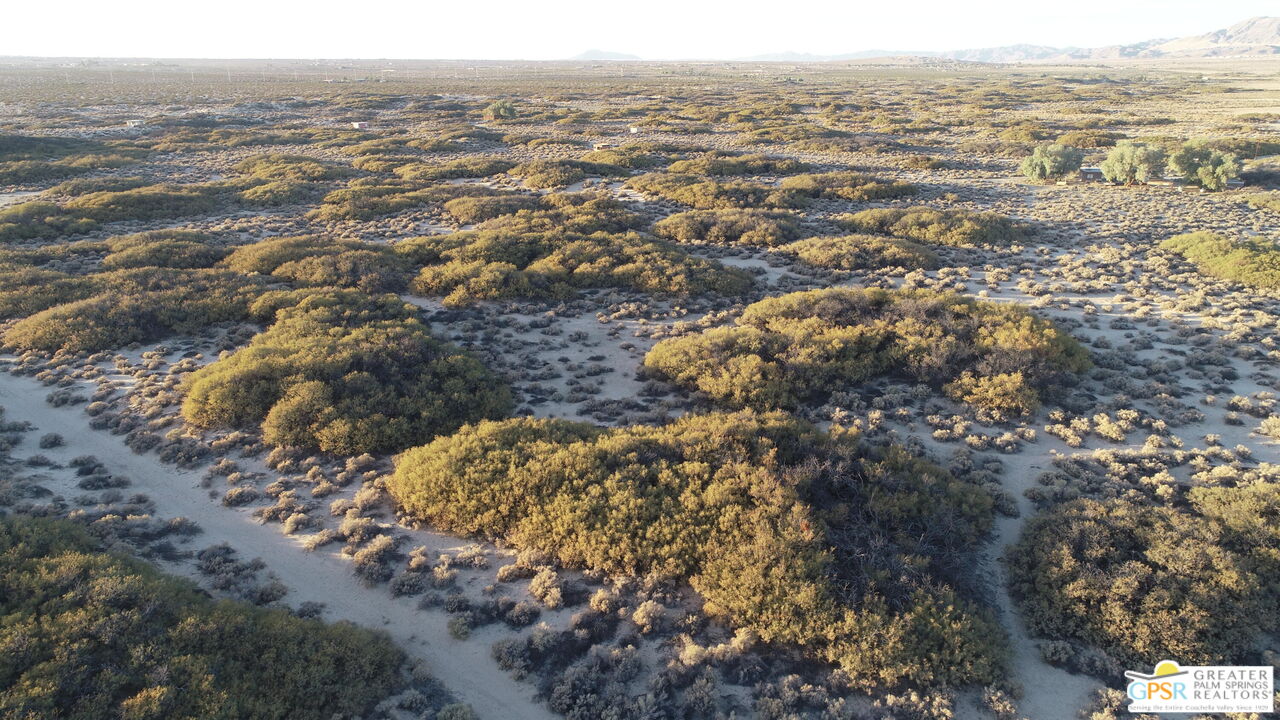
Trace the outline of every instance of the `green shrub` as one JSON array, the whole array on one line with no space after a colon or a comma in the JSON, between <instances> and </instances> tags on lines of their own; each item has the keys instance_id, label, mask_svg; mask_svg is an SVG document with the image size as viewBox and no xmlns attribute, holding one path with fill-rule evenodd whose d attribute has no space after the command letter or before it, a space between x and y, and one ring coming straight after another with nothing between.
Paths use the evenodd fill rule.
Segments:
<instances>
[{"instance_id":1,"label":"green shrub","mask_svg":"<svg viewBox=\"0 0 1280 720\"><path fill-rule=\"evenodd\" d=\"M106 242L111 252L102 259L102 267L107 270L148 267L186 268L209 268L228 254L225 249L207 244L211 237L201 232L186 230L159 230L112 238Z\"/></svg>"},{"instance_id":2,"label":"green shrub","mask_svg":"<svg viewBox=\"0 0 1280 720\"><path fill-rule=\"evenodd\" d=\"M515 163L503 159L481 156L470 156L439 165L412 163L396 168L395 173L406 181L430 181L434 180L487 177L505 172L515 167Z\"/></svg>"},{"instance_id":3,"label":"green shrub","mask_svg":"<svg viewBox=\"0 0 1280 720\"><path fill-rule=\"evenodd\" d=\"M932 269L938 266L937 257L922 246L907 240L867 235L848 235L837 237L814 237L781 246L778 251L795 255L805 263L818 267L840 270L873 270L891 267L901 267L909 270L922 269Z\"/></svg>"},{"instance_id":4,"label":"green shrub","mask_svg":"<svg viewBox=\"0 0 1280 720\"><path fill-rule=\"evenodd\" d=\"M1198 266L1201 271L1212 276L1263 289L1280 289L1280 249L1274 243L1259 239L1234 241L1216 233L1202 231L1171 237L1160 244L1162 248L1176 253Z\"/></svg>"},{"instance_id":5,"label":"green shrub","mask_svg":"<svg viewBox=\"0 0 1280 720\"><path fill-rule=\"evenodd\" d=\"M996 622L957 593L950 578L961 577L992 520L990 495L895 447L875 452L844 435L833 437L787 415L745 413L687 416L668 426L606 429L559 420L521 419L477 424L402 454L386 487L403 512L452 532L496 538L553 556L562 563L622 575L641 575L687 582L702 595L707 610L773 644L798 648L813 658L838 664L859 688L891 687L897 684L971 684L1002 677L1004 638Z\"/></svg>"},{"instance_id":6,"label":"green shrub","mask_svg":"<svg viewBox=\"0 0 1280 720\"><path fill-rule=\"evenodd\" d=\"M623 168L610 165L573 160L532 160L520 164L507 171L510 175L521 178L529 188L548 188L561 187L575 183L589 176L603 177L626 175L627 171Z\"/></svg>"},{"instance_id":7,"label":"green shrub","mask_svg":"<svg viewBox=\"0 0 1280 720\"><path fill-rule=\"evenodd\" d=\"M722 182L705 180L697 176L656 173L652 173L629 179L625 187L647 194L671 200L698 209L717 209L750 207L761 208L794 208L804 205L804 196L795 191L779 189L768 185L744 181L732 181Z\"/></svg>"},{"instance_id":8,"label":"green shrub","mask_svg":"<svg viewBox=\"0 0 1280 720\"><path fill-rule=\"evenodd\" d=\"M1113 146L1124 137L1121 133L1097 130L1072 130L1058 137L1055 144L1075 148L1095 149Z\"/></svg>"},{"instance_id":9,"label":"green shrub","mask_svg":"<svg viewBox=\"0 0 1280 720\"><path fill-rule=\"evenodd\" d=\"M334 240L320 236L274 237L237 248L223 262L226 267L247 274L266 274L301 285L326 287L355 288L373 293L403 291L411 273L409 263L387 245L347 240Z\"/></svg>"},{"instance_id":10,"label":"green shrub","mask_svg":"<svg viewBox=\"0 0 1280 720\"><path fill-rule=\"evenodd\" d=\"M247 427L260 424L265 442L279 446L313 448L340 455L397 451L455 429L465 423L505 415L513 406L509 389L478 361L449 344L433 339L413 308L391 295L374 298L353 291L301 294L295 306L277 309L273 326L253 339L248 347L190 374L182 414L190 423L202 427Z\"/></svg>"},{"instance_id":11,"label":"green shrub","mask_svg":"<svg viewBox=\"0 0 1280 720\"><path fill-rule=\"evenodd\" d=\"M273 180L314 181L337 179L351 175L351 169L331 162L316 160L310 157L281 154L263 154L250 157L236 164L233 169L239 173L262 179Z\"/></svg>"},{"instance_id":12,"label":"green shrub","mask_svg":"<svg viewBox=\"0 0 1280 720\"><path fill-rule=\"evenodd\" d=\"M261 284L237 274L218 270L190 270L146 267L100 274L91 278L98 294L43 310L16 323L4 335L5 344L19 348L49 351L94 352L123 346L130 343L156 340L172 334L193 335L216 323L246 319L249 302L261 292Z\"/></svg>"},{"instance_id":13,"label":"green shrub","mask_svg":"<svg viewBox=\"0 0 1280 720\"><path fill-rule=\"evenodd\" d=\"M459 222L465 224L472 224L504 215L513 214L522 210L536 210L543 206L538 196L513 194L512 195L470 196L456 198L445 203L443 208Z\"/></svg>"},{"instance_id":14,"label":"green shrub","mask_svg":"<svg viewBox=\"0 0 1280 720\"><path fill-rule=\"evenodd\" d=\"M1273 192L1269 193L1258 193L1241 197L1250 207L1257 209L1263 209L1276 212L1280 212L1280 192Z\"/></svg>"},{"instance_id":15,"label":"green shrub","mask_svg":"<svg viewBox=\"0 0 1280 720\"><path fill-rule=\"evenodd\" d=\"M334 714L363 715L404 684L399 675L405 656L385 635L344 623L330 624L299 618L282 609L263 609L228 601L213 601L191 582L163 574L146 562L105 552L100 544L70 522L0 517L0 645L9 649L0 668L0 715L17 718L237 718L329 720Z\"/></svg>"},{"instance_id":16,"label":"green shrub","mask_svg":"<svg viewBox=\"0 0 1280 720\"><path fill-rule=\"evenodd\" d=\"M1005 555L1012 591L1032 632L1054 639L1074 640L1099 647L1129 667L1148 666L1171 656L1186 664L1208 665L1256 663L1256 639L1280 631L1280 596L1274 590L1274 579L1280 571L1275 549L1280 546L1280 489L1272 483L1237 487L1198 487L1190 490L1186 507L1153 506L1118 498L1102 500L1084 499L1070 502L1028 522L1021 538Z\"/></svg>"},{"instance_id":17,"label":"green shrub","mask_svg":"<svg viewBox=\"0 0 1280 720\"><path fill-rule=\"evenodd\" d=\"M980 378L996 378L1018 387L1025 402L1014 408L978 405L995 419L1029 413L1038 406L1039 392L1089 367L1087 352L1065 333L1016 306L975 301L960 296L922 291L831 289L793 293L749 305L734 325L658 343L645 358L644 367L662 377L734 408L796 409L805 404L819 404L831 394L881 376L892 375L938 387L959 382L951 396L968 401L966 371Z\"/></svg>"},{"instance_id":18,"label":"green shrub","mask_svg":"<svg viewBox=\"0 0 1280 720\"><path fill-rule=\"evenodd\" d=\"M551 193L540 197L544 209L526 209L484 221L477 228L483 230L501 230L513 234L563 232L588 235L601 232L616 233L639 229L649 223L646 217L629 210L624 205L607 194L584 192L580 193Z\"/></svg>"},{"instance_id":19,"label":"green shrub","mask_svg":"<svg viewBox=\"0 0 1280 720\"><path fill-rule=\"evenodd\" d=\"M787 175L805 171L808 167L803 163L791 158L770 156L758 154L736 155L720 151L711 151L687 159L674 162L667 168L668 172L680 174L711 175L723 176L730 175Z\"/></svg>"},{"instance_id":20,"label":"green shrub","mask_svg":"<svg viewBox=\"0 0 1280 720\"><path fill-rule=\"evenodd\" d=\"M725 267L716 262L693 257L672 246L635 233L615 234L600 232L588 235L565 232L510 233L503 230L482 230L413 239L399 244L396 248L425 265L411 286L415 294L443 296L446 306L464 305L474 301L517 297L568 298L581 288L620 287L658 294L683 295L710 293L738 296L752 285L746 273Z\"/></svg>"},{"instance_id":21,"label":"green shrub","mask_svg":"<svg viewBox=\"0 0 1280 720\"><path fill-rule=\"evenodd\" d=\"M830 172L826 173L800 175L783 179L779 186L784 190L794 192L805 197L818 198L837 198L862 202L871 200L896 198L914 195L918 190L915 186L908 183L883 180L875 177L852 172Z\"/></svg>"},{"instance_id":22,"label":"green shrub","mask_svg":"<svg viewBox=\"0 0 1280 720\"><path fill-rule=\"evenodd\" d=\"M654 224L653 232L659 236L683 242L760 246L776 246L802 237L805 233L798 216L790 212L750 209L724 209L720 210L696 210L673 214Z\"/></svg>"},{"instance_id":23,"label":"green shrub","mask_svg":"<svg viewBox=\"0 0 1280 720\"><path fill-rule=\"evenodd\" d=\"M956 210L941 210L925 207L905 208L875 208L837 217L838 223L854 231L888 235L934 244L967 247L981 245L1005 246L1025 241L1028 230L1027 226L997 213Z\"/></svg>"},{"instance_id":24,"label":"green shrub","mask_svg":"<svg viewBox=\"0 0 1280 720\"><path fill-rule=\"evenodd\" d=\"M65 181L48 189L42 193L42 197L55 196L75 197L95 192L128 190L149 185L149 181L140 177L95 177L93 178L78 178Z\"/></svg>"}]
</instances>

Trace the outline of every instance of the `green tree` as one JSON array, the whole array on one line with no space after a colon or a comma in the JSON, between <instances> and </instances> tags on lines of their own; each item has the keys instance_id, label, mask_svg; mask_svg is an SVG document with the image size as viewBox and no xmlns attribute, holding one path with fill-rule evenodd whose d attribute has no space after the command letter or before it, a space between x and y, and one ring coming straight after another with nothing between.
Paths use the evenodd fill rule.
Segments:
<instances>
[{"instance_id":1,"label":"green tree","mask_svg":"<svg viewBox=\"0 0 1280 720\"><path fill-rule=\"evenodd\" d=\"M1060 178L1079 169L1083 160L1083 153L1078 149L1059 144L1050 144L1036 147L1031 155L1024 159L1021 165L1021 172L1029 179L1036 181Z\"/></svg>"},{"instance_id":2,"label":"green tree","mask_svg":"<svg viewBox=\"0 0 1280 720\"><path fill-rule=\"evenodd\" d=\"M1238 176L1241 169L1241 164L1235 155L1215 149L1203 143L1194 141L1185 143L1169 156L1167 165L1169 173L1210 190L1221 190L1225 188L1228 181Z\"/></svg>"},{"instance_id":3,"label":"green tree","mask_svg":"<svg viewBox=\"0 0 1280 720\"><path fill-rule=\"evenodd\" d=\"M1127 140L1116 145L1101 166L1104 177L1111 182L1130 184L1144 183L1159 176L1165 165L1165 152L1157 147Z\"/></svg>"}]
</instances>

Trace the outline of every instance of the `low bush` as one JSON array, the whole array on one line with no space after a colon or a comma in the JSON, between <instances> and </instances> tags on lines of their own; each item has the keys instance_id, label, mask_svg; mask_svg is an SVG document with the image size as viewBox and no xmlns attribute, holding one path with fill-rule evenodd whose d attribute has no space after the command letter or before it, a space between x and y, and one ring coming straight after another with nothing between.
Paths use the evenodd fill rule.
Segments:
<instances>
[{"instance_id":1,"label":"low bush","mask_svg":"<svg viewBox=\"0 0 1280 720\"><path fill-rule=\"evenodd\" d=\"M847 436L832 437L786 414L690 415L668 426L605 429L561 420L521 419L476 424L401 455L387 488L403 512L449 531L504 539L518 547L546 553L567 565L688 582L703 596L707 610L771 643L799 648L815 658L838 664L858 688L887 687L901 682L955 684L985 682L1001 677L1004 654L1003 635L995 621L959 593L953 583L971 571L967 564L993 521L989 495L898 449L870 450Z\"/></svg>"},{"instance_id":2,"label":"low bush","mask_svg":"<svg viewBox=\"0 0 1280 720\"><path fill-rule=\"evenodd\" d=\"M609 177L629 174L626 169L611 165L575 160L534 160L522 163L508 170L508 174L522 179L527 186L533 188L546 188L561 187L572 184L588 177Z\"/></svg>"},{"instance_id":3,"label":"low bush","mask_svg":"<svg viewBox=\"0 0 1280 720\"><path fill-rule=\"evenodd\" d=\"M411 286L415 293L433 296L445 295L445 305L463 305L477 300L519 297L570 298L579 288L612 287L629 288L657 294L688 295L712 292L727 295L739 295L752 285L748 275L712 261L691 256L668 244L636 233L614 234L600 232L589 235L565 232L510 233L503 230L483 230L420 238L400 243L396 248L425 265Z\"/></svg>"},{"instance_id":4,"label":"low bush","mask_svg":"<svg viewBox=\"0 0 1280 720\"><path fill-rule=\"evenodd\" d=\"M959 296L923 291L830 289L788 294L749 305L734 325L658 343L645 358L644 367L660 376L733 407L796 409L879 376L892 375L942 388L955 399L971 402L997 418L1025 414L1035 410L1041 391L1090 366L1086 350L1050 322L1036 318L1017 306L976 301ZM992 404L986 391L995 382L1018 390L1016 405L1011 407L1005 397Z\"/></svg>"},{"instance_id":5,"label":"low bush","mask_svg":"<svg viewBox=\"0 0 1280 720\"><path fill-rule=\"evenodd\" d=\"M780 184L780 188L809 198L836 198L862 202L873 200L898 198L916 194L919 190L912 184L894 181L887 181L876 177L853 172L830 172L826 173L799 175L783 179Z\"/></svg>"},{"instance_id":6,"label":"low bush","mask_svg":"<svg viewBox=\"0 0 1280 720\"><path fill-rule=\"evenodd\" d=\"M298 293L296 305L275 310L275 322L244 349L190 374L182 413L189 422L201 427L246 427L260 423L265 441L278 446L312 448L341 455L396 451L453 430L464 423L506 414L512 406L510 391L479 362L453 346L431 337L413 309L393 296L371 298L358 292L328 292ZM253 309L259 313L275 309L278 296Z\"/></svg>"},{"instance_id":7,"label":"low bush","mask_svg":"<svg viewBox=\"0 0 1280 720\"><path fill-rule=\"evenodd\" d=\"M798 216L790 212L750 209L725 209L721 210L694 210L671 215L654 224L653 231L658 236L682 242L730 245L775 246L800 238L805 234Z\"/></svg>"},{"instance_id":8,"label":"low bush","mask_svg":"<svg viewBox=\"0 0 1280 720\"><path fill-rule=\"evenodd\" d=\"M225 256L227 251L220 247L208 244L212 237L204 233L188 230L157 230L112 238L106 242L111 252L102 259L102 267L109 270L114 269L149 267L190 268L206 268L212 266Z\"/></svg>"},{"instance_id":9,"label":"low bush","mask_svg":"<svg viewBox=\"0 0 1280 720\"><path fill-rule=\"evenodd\" d=\"M319 287L355 288L373 293L403 291L411 275L410 263L387 245L346 240L337 241L321 236L297 236L272 238L238 248L225 259L224 265L239 272L265 274L300 285Z\"/></svg>"},{"instance_id":10,"label":"low bush","mask_svg":"<svg viewBox=\"0 0 1280 720\"><path fill-rule=\"evenodd\" d=\"M1161 243L1162 248L1178 254L1196 265L1202 272L1222 279L1235 281L1255 288L1268 289L1280 288L1280 247L1266 240L1233 240L1218 234L1204 231L1175 236Z\"/></svg>"},{"instance_id":11,"label":"low bush","mask_svg":"<svg viewBox=\"0 0 1280 720\"><path fill-rule=\"evenodd\" d=\"M92 284L97 293L83 299L57 305L36 313L18 322L4 333L5 344L18 348L51 351L91 352L120 347L130 343L156 340L171 334L194 334L216 323L246 319L249 303L263 291L261 283L234 273L218 270L190 270L147 267L93 275Z\"/></svg>"},{"instance_id":12,"label":"low bush","mask_svg":"<svg viewBox=\"0 0 1280 720\"><path fill-rule=\"evenodd\" d=\"M783 190L772 186L746 181L710 181L694 175L651 173L627 180L626 187L647 194L671 200L697 209L752 208L794 208L804 205L804 196L796 191Z\"/></svg>"},{"instance_id":13,"label":"low bush","mask_svg":"<svg viewBox=\"0 0 1280 720\"><path fill-rule=\"evenodd\" d=\"M989 212L973 212L961 210L941 210L925 207L883 208L870 209L836 218L839 224L858 232L889 235L927 243L965 247L985 245L1004 246L1024 241L1029 231L1027 226L1000 214Z\"/></svg>"},{"instance_id":14,"label":"low bush","mask_svg":"<svg viewBox=\"0 0 1280 720\"><path fill-rule=\"evenodd\" d=\"M1274 580L1280 569L1275 550L1280 544L1280 490L1273 484L1262 483L1244 486L1198 487L1186 491L1187 502L1177 507L1157 506L1118 498L1074 500L1028 522L1019 541L1005 554L1012 589L1033 632L1057 640L1073 640L1100 647L1127 667L1148 666L1171 657L1196 665L1259 663L1256 638L1280 631L1280 596L1274 592Z\"/></svg>"},{"instance_id":15,"label":"low bush","mask_svg":"<svg viewBox=\"0 0 1280 720\"><path fill-rule=\"evenodd\" d=\"M721 151L710 151L688 159L675 161L667 168L668 172L682 174L727 176L732 175L787 175L805 171L808 167L803 163L791 158L779 157L757 154L737 155Z\"/></svg>"},{"instance_id":16,"label":"low bush","mask_svg":"<svg viewBox=\"0 0 1280 720\"><path fill-rule=\"evenodd\" d=\"M150 718L208 717L329 720L334 714L363 715L403 685L400 675L405 656L385 635L344 623L328 624L299 618L282 609L264 609L229 601L214 601L189 581L164 575L148 563L104 552L99 544L70 522L0 517L0 613L6 620L0 628L0 645L10 649L0 670L0 714L10 717L88 718L95 717Z\"/></svg>"}]
</instances>

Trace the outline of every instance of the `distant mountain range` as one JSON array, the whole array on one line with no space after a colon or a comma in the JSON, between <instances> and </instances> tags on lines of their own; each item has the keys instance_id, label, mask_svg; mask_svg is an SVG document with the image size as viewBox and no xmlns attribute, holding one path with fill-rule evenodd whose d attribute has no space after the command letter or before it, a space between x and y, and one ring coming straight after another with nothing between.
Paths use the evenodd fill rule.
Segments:
<instances>
[{"instance_id":1,"label":"distant mountain range","mask_svg":"<svg viewBox=\"0 0 1280 720\"><path fill-rule=\"evenodd\" d=\"M595 49L590 49L571 58L571 60L594 61L637 61L643 59L639 56L623 53L606 51Z\"/></svg>"},{"instance_id":2,"label":"distant mountain range","mask_svg":"<svg viewBox=\"0 0 1280 720\"><path fill-rule=\"evenodd\" d=\"M834 55L819 55L795 52L773 53L735 59L739 61L766 62L833 62L907 56L987 63L1101 61L1105 60L1280 56L1280 17L1255 17L1223 29L1202 35L1171 39L1154 39L1136 43L1095 48L1057 47L1023 44L986 48L945 51L868 50ZM641 60L638 56L595 50L590 50L572 59L594 61L621 60Z\"/></svg>"}]
</instances>

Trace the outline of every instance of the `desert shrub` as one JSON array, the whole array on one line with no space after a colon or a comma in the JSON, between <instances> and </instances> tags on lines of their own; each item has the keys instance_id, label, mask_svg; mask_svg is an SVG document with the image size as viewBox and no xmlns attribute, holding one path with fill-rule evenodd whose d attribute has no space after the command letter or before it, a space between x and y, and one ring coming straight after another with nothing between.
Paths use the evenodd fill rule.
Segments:
<instances>
[{"instance_id":1,"label":"desert shrub","mask_svg":"<svg viewBox=\"0 0 1280 720\"><path fill-rule=\"evenodd\" d=\"M1056 180L1080 169L1083 159L1084 153L1074 147L1062 144L1051 144L1036 147L1030 156L1024 159L1020 166L1021 173L1029 179L1036 181Z\"/></svg>"},{"instance_id":2,"label":"desert shrub","mask_svg":"<svg viewBox=\"0 0 1280 720\"><path fill-rule=\"evenodd\" d=\"M237 193L236 198L244 204L265 207L277 207L315 202L324 195L323 185L307 181L291 180L274 180L255 185Z\"/></svg>"},{"instance_id":3,"label":"desert shrub","mask_svg":"<svg viewBox=\"0 0 1280 720\"><path fill-rule=\"evenodd\" d=\"M785 191L790 191L805 197L818 198L837 198L862 202L872 200L898 198L915 194L919 190L910 183L884 180L873 176L852 172L829 172L825 173L799 175L783 179L779 187Z\"/></svg>"},{"instance_id":4,"label":"desert shrub","mask_svg":"<svg viewBox=\"0 0 1280 720\"><path fill-rule=\"evenodd\" d=\"M797 256L806 263L818 267L841 270L870 270L891 267L901 267L909 269L931 269L937 267L938 261L935 255L922 246L908 240L868 235L849 235L836 237L816 237L798 241L780 247L779 251Z\"/></svg>"},{"instance_id":5,"label":"desert shrub","mask_svg":"<svg viewBox=\"0 0 1280 720\"><path fill-rule=\"evenodd\" d=\"M146 180L140 177L126 177L113 176L109 177L78 178L65 181L46 190L41 196L63 196L74 197L94 192L127 190L145 186L151 184Z\"/></svg>"},{"instance_id":6,"label":"desert shrub","mask_svg":"<svg viewBox=\"0 0 1280 720\"><path fill-rule=\"evenodd\" d=\"M660 342L645 356L645 368L676 383L733 407L794 409L879 376L899 376L938 387L962 381L965 372L972 372L976 378L1018 386L1025 401L1013 415L1034 411L1041 391L1089 367L1087 352L1063 331L1015 306L976 301L959 296L923 291L831 289L788 294L749 305L734 325ZM967 399L968 382L949 394ZM995 413L1003 408L979 406Z\"/></svg>"},{"instance_id":7,"label":"desert shrub","mask_svg":"<svg viewBox=\"0 0 1280 720\"><path fill-rule=\"evenodd\" d=\"M352 291L309 294L295 306L277 310L274 324L242 350L190 374L182 414L189 422L202 427L242 427L260 423L265 441L278 446L311 447L338 454L395 451L456 428L463 423L504 414L511 408L510 391L479 362L456 348L431 337L413 309L392 296L373 298Z\"/></svg>"},{"instance_id":8,"label":"desert shrub","mask_svg":"<svg viewBox=\"0 0 1280 720\"><path fill-rule=\"evenodd\" d=\"M653 231L656 235L682 242L723 244L730 245L776 246L802 237L804 233L799 217L789 212L751 209L723 209L719 210L696 210L673 214L654 224Z\"/></svg>"},{"instance_id":9,"label":"desert shrub","mask_svg":"<svg viewBox=\"0 0 1280 720\"><path fill-rule=\"evenodd\" d=\"M604 193L581 192L577 193L552 193L542 196L541 202L544 209L526 209L485 221L477 227L482 230L498 230L517 234L554 232L558 231L581 234L592 234L600 232L617 233L639 229L648 224L648 219L644 216L631 211L622 203Z\"/></svg>"},{"instance_id":10,"label":"desert shrub","mask_svg":"<svg viewBox=\"0 0 1280 720\"><path fill-rule=\"evenodd\" d=\"M494 537L556 557L562 563L620 574L642 574L689 582L705 599L707 610L757 634L764 641L803 648L814 657L839 664L860 687L875 687L907 682L971 683L1001 674L1004 641L997 625L956 591L949 578L963 575L966 561L991 524L991 500L983 491L897 449L872 450L845 436L833 437L787 415L746 413L687 416L670 425L605 429L582 423L528 418L476 424L401 455L387 488L403 511L449 531Z\"/></svg>"},{"instance_id":11,"label":"desert shrub","mask_svg":"<svg viewBox=\"0 0 1280 720\"><path fill-rule=\"evenodd\" d=\"M469 156L443 164L410 163L396 169L395 173L403 179L409 181L430 181L447 179L476 178L487 177L508 171L516 164L503 159L483 156Z\"/></svg>"},{"instance_id":12,"label":"desert shrub","mask_svg":"<svg viewBox=\"0 0 1280 720\"><path fill-rule=\"evenodd\" d=\"M585 162L596 163L631 169L648 169L669 163L677 158L680 148L676 146L648 143L630 143L619 147L591 151L583 155L580 159Z\"/></svg>"},{"instance_id":13,"label":"desert shrub","mask_svg":"<svg viewBox=\"0 0 1280 720\"><path fill-rule=\"evenodd\" d=\"M784 190L768 185L745 181L717 181L705 180L699 176L658 173L651 173L632 178L626 182L626 187L644 193L664 198L698 209L716 209L749 207L764 208L790 208L802 206L805 197L795 191Z\"/></svg>"},{"instance_id":14,"label":"desert shrub","mask_svg":"<svg viewBox=\"0 0 1280 720\"><path fill-rule=\"evenodd\" d=\"M785 175L805 171L808 167L803 163L791 158L779 157L757 154L737 155L721 151L709 151L684 160L679 160L671 164L666 171L673 173L726 176L731 175Z\"/></svg>"},{"instance_id":15,"label":"desert shrub","mask_svg":"<svg viewBox=\"0 0 1280 720\"><path fill-rule=\"evenodd\" d=\"M400 291L407 285L410 274L409 262L386 245L347 240L333 240L319 235L271 238L238 248L225 259L224 265L239 272L267 274L302 286L354 288L373 293Z\"/></svg>"},{"instance_id":16,"label":"desert shrub","mask_svg":"<svg viewBox=\"0 0 1280 720\"><path fill-rule=\"evenodd\" d=\"M17 240L40 239L90 232L99 225L96 221L88 217L65 212L57 204L41 201L31 201L0 209L0 241L8 242Z\"/></svg>"},{"instance_id":17,"label":"desert shrub","mask_svg":"<svg viewBox=\"0 0 1280 720\"><path fill-rule=\"evenodd\" d=\"M431 202L431 197L423 189L399 185L355 185L325 194L321 205L307 214L308 219L324 221L343 220L366 220L392 214Z\"/></svg>"},{"instance_id":18,"label":"desert shrub","mask_svg":"<svg viewBox=\"0 0 1280 720\"><path fill-rule=\"evenodd\" d=\"M47 136L0 135L0 184L30 184L79 175L97 169L116 168L135 163L147 154L146 150L135 146L129 140L103 141L94 139Z\"/></svg>"},{"instance_id":19,"label":"desert shrub","mask_svg":"<svg viewBox=\"0 0 1280 720\"><path fill-rule=\"evenodd\" d=\"M349 176L351 172L350 168L330 162L318 160L309 157L281 154L263 154L249 157L233 166L236 172L258 178L269 180L283 180L310 181L329 180Z\"/></svg>"},{"instance_id":20,"label":"desert shrub","mask_svg":"<svg viewBox=\"0 0 1280 720\"><path fill-rule=\"evenodd\" d=\"M900 166L905 169L922 170L930 170L941 169L947 167L947 163L938 158L926 155L912 155L905 158L901 161Z\"/></svg>"},{"instance_id":21,"label":"desert shrub","mask_svg":"<svg viewBox=\"0 0 1280 720\"><path fill-rule=\"evenodd\" d=\"M1156 146L1132 141L1125 141L1117 144L1100 166L1104 178L1111 182L1127 184L1144 183L1149 180L1161 177L1166 163L1166 156L1164 150Z\"/></svg>"},{"instance_id":22,"label":"desert shrub","mask_svg":"<svg viewBox=\"0 0 1280 720\"><path fill-rule=\"evenodd\" d=\"M262 290L262 284L237 274L219 270L192 270L157 268L138 268L93 276L98 293L84 299L53 306L19 321L4 334L5 344L25 349L89 352L119 347L130 343L154 340L173 334L194 334L215 323L245 319L248 305Z\"/></svg>"},{"instance_id":23,"label":"desert shrub","mask_svg":"<svg viewBox=\"0 0 1280 720\"><path fill-rule=\"evenodd\" d=\"M469 196L452 199L444 204L444 209L459 222L465 224L472 224L504 215L513 214L522 210L536 210L543 206L538 196L514 194L509 195L479 196L481 197Z\"/></svg>"},{"instance_id":24,"label":"desert shrub","mask_svg":"<svg viewBox=\"0 0 1280 720\"><path fill-rule=\"evenodd\" d=\"M495 121L508 120L516 118L519 114L517 106L510 100L504 99L493 102L484 109L483 114L486 120Z\"/></svg>"},{"instance_id":25,"label":"desert shrub","mask_svg":"<svg viewBox=\"0 0 1280 720\"><path fill-rule=\"evenodd\" d=\"M1021 540L1006 553L1013 592L1033 632L1055 639L1073 640L1100 647L1128 667L1149 665L1173 656L1189 664L1237 664L1255 660L1256 637L1276 632L1280 609L1273 586L1280 564L1275 551L1280 545L1280 492L1274 484L1261 483L1237 487L1199 487L1189 490L1185 507L1154 506L1122 499L1072 501L1026 523Z\"/></svg>"},{"instance_id":26,"label":"desert shrub","mask_svg":"<svg viewBox=\"0 0 1280 720\"><path fill-rule=\"evenodd\" d=\"M1270 289L1280 288L1280 248L1268 241L1256 239L1232 240L1219 234L1203 231L1175 236L1162 242L1160 247L1178 254L1196 265L1204 273L1227 280L1231 280L1257 288Z\"/></svg>"},{"instance_id":27,"label":"desert shrub","mask_svg":"<svg viewBox=\"0 0 1280 720\"><path fill-rule=\"evenodd\" d=\"M749 276L713 261L693 257L668 244L634 233L619 234L597 233L586 235L565 232L511 233L500 230L483 230L420 238L401 243L397 248L425 265L411 286L415 293L433 296L445 295L445 305L462 305L476 300L515 297L566 298L580 288L621 287L659 294L686 295L712 292L727 295L739 295L752 285Z\"/></svg>"},{"instance_id":28,"label":"desert shrub","mask_svg":"<svg viewBox=\"0 0 1280 720\"><path fill-rule=\"evenodd\" d=\"M1260 193L1243 196L1241 199L1248 203L1252 208L1269 210L1275 212L1280 212L1280 192L1273 192L1269 193Z\"/></svg>"},{"instance_id":29,"label":"desert shrub","mask_svg":"<svg viewBox=\"0 0 1280 720\"><path fill-rule=\"evenodd\" d=\"M148 563L104 552L97 542L68 522L0 517L0 612L7 620L0 629L0 645L9 648L2 671L5 691L0 697L0 713L12 717L122 718L195 717L308 718L326 720L334 714L362 715L402 685L399 674L405 656L384 635L343 623L330 625L296 617L283 609L263 609L236 602L211 600L191 582L163 574Z\"/></svg>"},{"instance_id":30,"label":"desert shrub","mask_svg":"<svg viewBox=\"0 0 1280 720\"><path fill-rule=\"evenodd\" d=\"M1072 148L1094 149L1114 146L1117 142L1123 138L1123 134L1107 131L1085 129L1087 130L1072 130L1058 137L1055 144Z\"/></svg>"},{"instance_id":31,"label":"desert shrub","mask_svg":"<svg viewBox=\"0 0 1280 720\"><path fill-rule=\"evenodd\" d=\"M532 160L520 164L507 171L510 175L521 178L527 186L534 188L547 188L560 187L572 184L589 176L602 177L627 175L626 169L614 166L577 160Z\"/></svg>"},{"instance_id":32,"label":"desert shrub","mask_svg":"<svg viewBox=\"0 0 1280 720\"><path fill-rule=\"evenodd\" d=\"M998 246L1014 244L1025 240L1028 230L1027 226L1000 214L989 212L973 212L961 210L941 210L925 207L905 208L876 208L840 216L836 220L842 225L859 232L890 235L928 243L957 246L993 245Z\"/></svg>"},{"instance_id":33,"label":"desert shrub","mask_svg":"<svg viewBox=\"0 0 1280 720\"><path fill-rule=\"evenodd\" d=\"M102 259L102 267L107 270L147 267L188 268L206 268L215 264L226 254L226 250L208 243L212 238L206 234L189 230L157 230L112 238L106 242L111 252Z\"/></svg>"}]
</instances>

